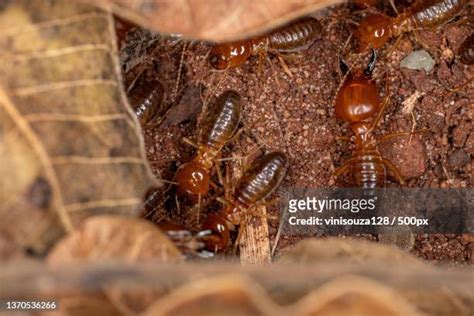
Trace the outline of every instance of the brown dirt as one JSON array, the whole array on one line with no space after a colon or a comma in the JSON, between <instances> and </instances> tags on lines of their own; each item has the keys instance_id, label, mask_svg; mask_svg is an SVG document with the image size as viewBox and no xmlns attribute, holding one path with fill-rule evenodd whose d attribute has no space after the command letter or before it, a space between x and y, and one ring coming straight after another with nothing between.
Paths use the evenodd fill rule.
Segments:
<instances>
[{"instance_id":1,"label":"brown dirt","mask_svg":"<svg viewBox=\"0 0 474 316\"><path fill-rule=\"evenodd\" d=\"M324 31L323 37L307 50L285 59L293 77L285 73L276 56L269 56L270 62L263 63L261 75L257 61L254 57L239 68L223 72L213 70L205 58L211 46L201 42L186 43L182 40L164 38L140 29L132 29L125 40L121 56L124 72L125 85L129 86L141 71L158 78L166 88L166 104L172 108L178 103L184 110L186 106L198 108L223 91L231 88L241 93L245 107L241 135L224 150L223 157L252 155L261 145L264 150L277 149L284 151L289 155L291 168L282 186L334 187L342 184L335 181L331 173L351 155L350 144L334 139L339 135L351 135L348 126L335 118L332 102L341 79L338 64L338 54L344 55L349 64L364 66L369 55L364 55L357 59L353 42L342 52L344 45L361 14L352 14L348 5L344 4L328 10L322 20ZM474 87L467 84L454 93L448 89L474 79L474 67L461 64L456 56L463 39L474 31L472 23L451 23L437 30L420 31L417 40L413 34L404 35L395 49L393 41L379 51L379 58L374 74L383 94L389 94L390 103L376 134L383 135L398 131L410 131L416 122L415 130L428 130L421 135L414 136L410 143L408 137L382 144L383 150L399 169L407 181L406 187L459 188L472 187L474 180L472 157L474 153L474 131L473 127ZM144 128L148 157L154 170L165 179L172 180L176 167L192 158L193 149L181 141L183 137L193 138L196 133L196 116L187 114L172 124L168 123L166 127ZM462 263L472 263L473 237L468 235L417 235L411 253L426 259ZM166 217L190 225L181 206L181 216L167 212L169 202L174 199L171 188L167 193L159 192L150 199L148 217L156 221ZM400 61L412 51L423 46L437 62L432 72L400 69ZM412 115L402 112L403 102L417 91L423 93L415 103ZM299 238L281 236L277 249L277 255L295 243ZM178 97L174 94L184 42L187 46L184 55ZM270 221L270 238L272 243L278 227L278 221ZM474 15L474 7L463 11L463 16ZM273 207L268 211L276 216L278 210ZM390 180L386 186L399 186ZM376 236L361 236L376 241ZM180 100L182 95L187 93L185 101Z\"/></svg>"}]
</instances>

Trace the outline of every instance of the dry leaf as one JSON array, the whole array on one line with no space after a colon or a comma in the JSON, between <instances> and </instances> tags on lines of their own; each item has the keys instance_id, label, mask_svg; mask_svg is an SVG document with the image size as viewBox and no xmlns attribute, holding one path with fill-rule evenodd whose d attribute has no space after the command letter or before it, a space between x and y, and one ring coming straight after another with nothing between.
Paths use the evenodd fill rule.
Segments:
<instances>
[{"instance_id":1,"label":"dry leaf","mask_svg":"<svg viewBox=\"0 0 474 316\"><path fill-rule=\"evenodd\" d=\"M124 18L128 19L141 26L165 33L178 33L193 39L225 41L243 38L260 33L285 23L290 20L339 2L338 0L213 0L158 0L154 1L142 0L135 1L125 0L83 0L111 11Z\"/></svg>"},{"instance_id":2,"label":"dry leaf","mask_svg":"<svg viewBox=\"0 0 474 316\"><path fill-rule=\"evenodd\" d=\"M91 263L115 260L122 263L134 262L174 263L181 262L183 258L180 252L168 238L153 224L144 220L125 218L117 216L95 216L86 220L80 228L56 244L54 248L47 257L48 264L55 267L59 267L80 262L86 262ZM120 311L124 314L128 314L140 312L150 305L162 293L141 287L121 287L113 282L102 287L102 293L85 294L80 296L60 299L61 311L70 315L89 314L93 311L100 310L106 306L110 310Z\"/></svg>"},{"instance_id":3,"label":"dry leaf","mask_svg":"<svg viewBox=\"0 0 474 316\"><path fill-rule=\"evenodd\" d=\"M358 316L375 316L379 315L402 316L416 316L420 315L412 305L390 288L366 278L346 276L327 283L307 295L296 304L285 306L279 306L271 299L266 291L256 282L246 277L239 275L228 275L194 282L177 289L169 295L160 299L145 312L143 316L160 315L221 315L224 310L226 315L272 315L341 316L347 315Z\"/></svg>"},{"instance_id":4,"label":"dry leaf","mask_svg":"<svg viewBox=\"0 0 474 316\"><path fill-rule=\"evenodd\" d=\"M26 300L36 298L67 300L70 310L93 308L98 301L73 300L74 298L89 297L112 303L115 310L126 311L138 311L149 305L148 311L168 313L193 310L197 314L211 315L216 313L222 315L221 307L225 305L226 316L230 314L232 304L234 313L249 311L259 314L284 315L326 315L331 312L335 315L354 315L348 311L369 315L373 311L379 315L400 313L405 315L416 314L415 309L427 315L447 315L470 316L474 307L474 286L472 268L432 266L422 262L415 264L411 260L400 261L395 265L387 255L385 261L366 261L360 265L346 259L351 252L340 246L334 251L320 249L335 247L333 242L323 243L316 246L321 254L342 252L341 256L328 256L319 261L314 258L303 263L284 264L279 262L262 267L248 265L242 266L224 262L181 264L150 264L117 262L107 263L102 260L85 265L65 264L53 267L36 264L18 264L4 265L0 271L0 284L9 284L8 288L0 286L0 297L14 297ZM382 254L389 252L394 247L380 246L387 251L374 250ZM307 247L309 254L318 253ZM102 302L96 309L104 309ZM367 248L376 244L365 244Z\"/></svg>"},{"instance_id":5,"label":"dry leaf","mask_svg":"<svg viewBox=\"0 0 474 316\"><path fill-rule=\"evenodd\" d=\"M278 259L278 263L290 264L288 263L309 264L339 261L356 265L362 265L364 266L370 263L375 265L389 263L394 266L401 266L405 265L416 266L425 266L429 268L425 263L411 255L398 249L394 246L389 246L358 239L351 239L331 238L319 239L314 238L307 239L299 243Z\"/></svg>"},{"instance_id":6,"label":"dry leaf","mask_svg":"<svg viewBox=\"0 0 474 316\"><path fill-rule=\"evenodd\" d=\"M142 135L137 121L129 107L122 87L112 16L107 13L88 5L66 0L48 1L38 0L4 1L0 7L0 55L2 59L0 71L0 173L4 180L0 185L0 235L13 237L9 241L18 249L27 248L34 252L42 253L66 231L71 231L78 222L91 215L105 213L131 214L141 201L146 189L155 181L144 158Z\"/></svg>"},{"instance_id":7,"label":"dry leaf","mask_svg":"<svg viewBox=\"0 0 474 316\"><path fill-rule=\"evenodd\" d=\"M175 290L167 296L160 299L149 308L142 316L163 315L163 316L180 315L190 315L199 316L222 315L224 310L226 315L279 315L281 310L278 306L271 301L263 288L251 279L237 274L194 281Z\"/></svg>"},{"instance_id":8,"label":"dry leaf","mask_svg":"<svg viewBox=\"0 0 474 316\"><path fill-rule=\"evenodd\" d=\"M402 296L389 287L382 284L363 277L349 276L344 276L326 283L318 289L313 291L300 301L295 308L295 312L291 313L296 315L331 316L343 316L347 315L356 316L376 316L380 315L391 316L421 316L422 314Z\"/></svg>"},{"instance_id":9,"label":"dry leaf","mask_svg":"<svg viewBox=\"0 0 474 316\"><path fill-rule=\"evenodd\" d=\"M47 257L48 264L57 265L66 263L83 262L92 262L112 260L119 260L125 262L137 262L151 260L158 262L177 262L181 261L181 254L172 242L152 223L140 219L126 218L118 216L95 216L86 220L81 227L57 243Z\"/></svg>"}]
</instances>

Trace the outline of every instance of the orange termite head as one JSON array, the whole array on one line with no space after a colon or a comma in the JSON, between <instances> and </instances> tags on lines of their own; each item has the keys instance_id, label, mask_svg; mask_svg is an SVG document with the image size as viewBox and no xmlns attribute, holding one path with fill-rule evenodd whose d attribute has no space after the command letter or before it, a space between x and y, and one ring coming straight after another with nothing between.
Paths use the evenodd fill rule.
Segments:
<instances>
[{"instance_id":1,"label":"orange termite head","mask_svg":"<svg viewBox=\"0 0 474 316\"><path fill-rule=\"evenodd\" d=\"M394 19L382 14L372 14L363 19L358 26L356 30L354 35L358 42L360 51L363 51L370 47L375 48L380 48L391 38L393 34L392 29Z\"/></svg>"},{"instance_id":2,"label":"orange termite head","mask_svg":"<svg viewBox=\"0 0 474 316\"><path fill-rule=\"evenodd\" d=\"M203 199L208 193L210 185L210 171L206 168L199 162L192 161L187 163L180 167L180 168L176 174L175 181L178 183L177 188L177 193L181 196L187 198L192 202L197 203L200 195Z\"/></svg>"},{"instance_id":3,"label":"orange termite head","mask_svg":"<svg viewBox=\"0 0 474 316\"><path fill-rule=\"evenodd\" d=\"M221 70L238 67L242 64L251 56L251 52L252 46L251 41L241 41L237 42L218 44L213 47L209 56L209 61L212 66L216 69Z\"/></svg>"},{"instance_id":4,"label":"orange termite head","mask_svg":"<svg viewBox=\"0 0 474 316\"><path fill-rule=\"evenodd\" d=\"M372 120L379 109L380 103L381 102L378 89L375 82L372 78L372 73L375 66L377 56L375 50L372 49L372 57L367 67L364 71L359 70L354 73L349 74L336 95L335 104L335 113L337 118L353 124L360 122L366 122ZM344 72L349 69L341 59L341 70Z\"/></svg>"},{"instance_id":5,"label":"orange termite head","mask_svg":"<svg viewBox=\"0 0 474 316\"><path fill-rule=\"evenodd\" d=\"M208 234L203 239L205 247L208 251L212 251L216 252L225 249L229 243L230 239L230 231L228 222L224 219L216 214L210 214L205 218L203 222L202 227L203 232L208 231Z\"/></svg>"}]
</instances>

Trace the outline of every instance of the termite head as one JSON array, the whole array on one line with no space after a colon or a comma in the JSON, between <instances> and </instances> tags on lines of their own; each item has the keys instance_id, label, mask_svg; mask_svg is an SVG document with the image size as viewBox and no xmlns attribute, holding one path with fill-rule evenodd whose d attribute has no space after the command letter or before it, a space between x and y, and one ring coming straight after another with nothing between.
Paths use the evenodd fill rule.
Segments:
<instances>
[{"instance_id":1,"label":"termite head","mask_svg":"<svg viewBox=\"0 0 474 316\"><path fill-rule=\"evenodd\" d=\"M393 22L393 18L380 14L372 14L363 19L358 26L355 32L355 37L358 41L360 51L363 51L370 47L375 48L380 48L394 35L392 31Z\"/></svg>"},{"instance_id":2,"label":"termite head","mask_svg":"<svg viewBox=\"0 0 474 316\"><path fill-rule=\"evenodd\" d=\"M337 93L335 100L335 113L337 118L348 122L352 124L369 121L373 118L378 111L381 102L378 90L375 82L372 77L372 73L375 67L377 55L375 50L372 49L372 55L369 64L364 70L360 69L348 74L343 84ZM341 59L341 71L346 71L349 69L345 63Z\"/></svg>"},{"instance_id":3,"label":"termite head","mask_svg":"<svg viewBox=\"0 0 474 316\"><path fill-rule=\"evenodd\" d=\"M190 201L195 203L201 198L205 197L208 193L210 185L210 174L209 169L205 168L202 164L198 162L192 161L181 166L176 175L175 180L177 183L177 191L178 195L182 196L189 199Z\"/></svg>"},{"instance_id":4,"label":"termite head","mask_svg":"<svg viewBox=\"0 0 474 316\"><path fill-rule=\"evenodd\" d=\"M218 44L213 47L210 53L209 58L209 62L215 69L222 70L233 68L237 67L244 63L251 55L251 50L252 46L250 41L241 41L237 42Z\"/></svg>"},{"instance_id":5,"label":"termite head","mask_svg":"<svg viewBox=\"0 0 474 316\"><path fill-rule=\"evenodd\" d=\"M209 251L217 252L222 250L226 248L229 243L230 239L230 231L228 222L224 219L216 214L211 214L207 216L202 225L202 231L209 231L209 233L203 240L205 244L205 248Z\"/></svg>"}]
</instances>

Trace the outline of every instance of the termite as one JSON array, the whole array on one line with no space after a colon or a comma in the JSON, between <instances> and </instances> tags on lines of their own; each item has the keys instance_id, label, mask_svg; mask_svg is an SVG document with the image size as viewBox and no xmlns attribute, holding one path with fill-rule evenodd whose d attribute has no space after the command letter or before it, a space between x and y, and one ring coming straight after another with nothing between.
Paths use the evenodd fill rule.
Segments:
<instances>
[{"instance_id":1,"label":"termite","mask_svg":"<svg viewBox=\"0 0 474 316\"><path fill-rule=\"evenodd\" d=\"M342 167L335 171L334 175L336 179L344 173L348 171L352 178L353 184L364 189L372 189L384 185L386 177L386 168L390 169L401 185L405 183L398 169L388 160L382 157L377 148L379 143L392 137L407 135L411 133L397 133L386 135L380 138L375 137L373 133L381 118L388 101L387 97L384 102L381 101L376 83L372 77L372 73L376 63L377 54L373 49L371 60L365 70L359 69L348 74L337 94L335 100L335 114L338 119L348 122L355 137L354 142L355 148L352 157L348 159ZM341 60L341 70L344 72L348 71L347 65Z\"/></svg>"},{"instance_id":2,"label":"termite","mask_svg":"<svg viewBox=\"0 0 474 316\"><path fill-rule=\"evenodd\" d=\"M195 251L199 250L205 256L209 256L206 251L217 252L223 250L229 245L230 239L230 231L236 226L242 224L244 217L249 215L250 209L262 201L277 189L286 174L288 166L287 158L285 154L280 152L272 152L263 156L255 162L249 169L245 171L231 197L225 200L226 206L219 211L208 215L204 220L198 233L194 235L182 226L174 224L160 223L159 228L164 232L179 246L184 246L185 250L190 251ZM194 247L190 248L189 244L183 243L183 239L186 242L190 237L202 245L200 248Z\"/></svg>"},{"instance_id":3,"label":"termite","mask_svg":"<svg viewBox=\"0 0 474 316\"><path fill-rule=\"evenodd\" d=\"M309 17L305 17L267 34L246 40L234 42L218 44L213 47L209 56L209 62L215 69L222 70L238 67L244 63L252 56L259 56L261 59L269 53L279 53L296 52L304 49L310 46L320 37L322 27L317 19Z\"/></svg>"},{"instance_id":4,"label":"termite","mask_svg":"<svg viewBox=\"0 0 474 316\"><path fill-rule=\"evenodd\" d=\"M405 9L402 13L395 17L391 17L381 14L372 14L363 19L358 26L355 32L355 36L358 41L360 50L362 51L370 47L375 48L381 48L391 37L397 37L404 33L410 32L415 30L436 27L453 18L465 7L469 0L418 0L412 5Z\"/></svg>"},{"instance_id":5,"label":"termite","mask_svg":"<svg viewBox=\"0 0 474 316\"><path fill-rule=\"evenodd\" d=\"M177 191L178 195L188 198L192 203L198 201L200 197L206 196L210 188L211 176L211 171L215 162L224 146L232 137L238 127L241 117L242 107L241 96L236 91L230 90L221 94L209 107L201 123L197 143L197 154L191 162L186 163L179 168L174 179L177 183Z\"/></svg>"},{"instance_id":6,"label":"termite","mask_svg":"<svg viewBox=\"0 0 474 316\"><path fill-rule=\"evenodd\" d=\"M155 119L162 110L162 104L164 97L164 90L163 86L158 80L153 80L145 83L142 79L143 82L137 83L133 87L128 94L131 106L135 109L135 113L138 118L143 126L148 125Z\"/></svg>"},{"instance_id":7,"label":"termite","mask_svg":"<svg viewBox=\"0 0 474 316\"><path fill-rule=\"evenodd\" d=\"M460 61L465 64L472 65L474 64L474 33L473 33L465 39L465 40L461 45L458 52L460 57Z\"/></svg>"},{"instance_id":8,"label":"termite","mask_svg":"<svg viewBox=\"0 0 474 316\"><path fill-rule=\"evenodd\" d=\"M281 152L271 152L263 156L255 162L251 168L244 172L232 196L226 202L226 206L219 211L208 215L204 220L202 226L202 232L209 232L203 239L207 250L215 252L220 251L226 248L230 241L230 231L235 226L239 226L252 207L256 205L270 195L279 186L287 172L288 162L286 155Z\"/></svg>"}]
</instances>

